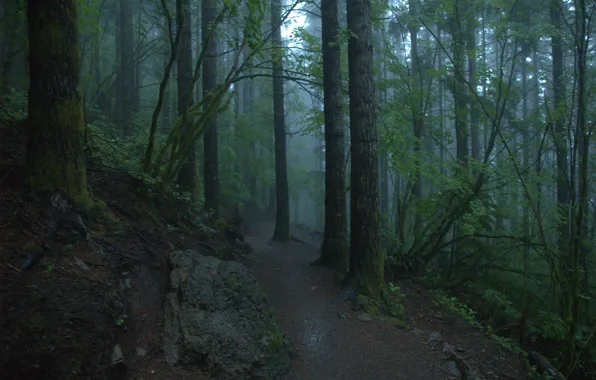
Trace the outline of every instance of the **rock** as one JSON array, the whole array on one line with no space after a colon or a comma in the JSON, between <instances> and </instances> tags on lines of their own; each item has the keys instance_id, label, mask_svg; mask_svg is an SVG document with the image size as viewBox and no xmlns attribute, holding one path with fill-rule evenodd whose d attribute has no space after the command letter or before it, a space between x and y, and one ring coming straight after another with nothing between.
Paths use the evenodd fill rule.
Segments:
<instances>
[{"instance_id":1,"label":"rock","mask_svg":"<svg viewBox=\"0 0 596 380\"><path fill-rule=\"evenodd\" d=\"M369 322L374 320L374 318L367 313L362 313L357 316L357 319L363 322Z\"/></svg>"},{"instance_id":2,"label":"rock","mask_svg":"<svg viewBox=\"0 0 596 380\"><path fill-rule=\"evenodd\" d=\"M142 357L146 356L147 352L145 349L138 347L137 346L136 351L137 356Z\"/></svg>"},{"instance_id":3,"label":"rock","mask_svg":"<svg viewBox=\"0 0 596 380\"><path fill-rule=\"evenodd\" d=\"M120 363L125 363L123 353L121 348L118 344L114 346L111 358L111 362L112 366L114 366Z\"/></svg>"},{"instance_id":4,"label":"rock","mask_svg":"<svg viewBox=\"0 0 596 380\"><path fill-rule=\"evenodd\" d=\"M548 376L556 380L562 380L566 378L543 356L539 353L535 351L528 351L528 361L530 365L537 367L537 372Z\"/></svg>"},{"instance_id":5,"label":"rock","mask_svg":"<svg viewBox=\"0 0 596 380\"><path fill-rule=\"evenodd\" d=\"M122 350L120 345L116 344L113 349L111 357L111 367L109 373L109 378L115 380L122 380L126 379L127 371L127 367L124 358Z\"/></svg>"},{"instance_id":6,"label":"rock","mask_svg":"<svg viewBox=\"0 0 596 380\"><path fill-rule=\"evenodd\" d=\"M164 353L168 363L190 366L197 365L212 372L215 379L255 379L278 378L288 371L290 364L290 353L288 345L253 275L240 263L229 261L222 261L213 257L200 255L195 250L169 252L168 259L172 270L170 274L170 287L166 296L164 330Z\"/></svg>"},{"instance_id":7,"label":"rock","mask_svg":"<svg viewBox=\"0 0 596 380\"><path fill-rule=\"evenodd\" d=\"M456 379L462 379L462 375L455 363L456 362L450 361L445 361L441 363L441 366L442 370L450 376Z\"/></svg>"},{"instance_id":8,"label":"rock","mask_svg":"<svg viewBox=\"0 0 596 380\"><path fill-rule=\"evenodd\" d=\"M482 380L482 378L462 356L458 352L457 348L449 343L445 342L442 347L441 352L443 356L441 364L441 368L457 379L464 380Z\"/></svg>"},{"instance_id":9,"label":"rock","mask_svg":"<svg viewBox=\"0 0 596 380\"><path fill-rule=\"evenodd\" d=\"M350 318L348 314L345 312L340 312L339 314L338 312L338 317L342 319L348 319Z\"/></svg>"},{"instance_id":10,"label":"rock","mask_svg":"<svg viewBox=\"0 0 596 380\"><path fill-rule=\"evenodd\" d=\"M436 332L431 332L428 337L427 341L429 345L434 346L438 345L438 344L442 343L442 337L440 333Z\"/></svg>"},{"instance_id":11,"label":"rock","mask_svg":"<svg viewBox=\"0 0 596 380\"><path fill-rule=\"evenodd\" d=\"M75 258L74 261L77 266L81 269L86 271L90 269L88 265L83 261L81 259Z\"/></svg>"}]
</instances>

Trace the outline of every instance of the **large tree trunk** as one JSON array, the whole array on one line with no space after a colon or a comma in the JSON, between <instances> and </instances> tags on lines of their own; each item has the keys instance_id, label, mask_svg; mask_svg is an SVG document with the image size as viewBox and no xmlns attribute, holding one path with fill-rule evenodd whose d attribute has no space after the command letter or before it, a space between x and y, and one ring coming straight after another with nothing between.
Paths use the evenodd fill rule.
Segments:
<instances>
[{"instance_id":1,"label":"large tree trunk","mask_svg":"<svg viewBox=\"0 0 596 380\"><path fill-rule=\"evenodd\" d=\"M568 255L569 239L569 217L568 217L570 194L569 189L569 182L567 173L569 169L566 133L566 121L564 116L565 100L564 64L563 47L563 42L561 37L562 27L562 18L560 12L560 0L552 0L551 7L551 21L555 30L551 37L551 43L553 66L553 95L555 111L553 113L555 119L553 120L555 132L554 138L555 142L557 162L557 199L559 214L559 242L558 246L560 258L560 270L566 273L569 268L564 259ZM565 294L564 285L563 287L561 297Z\"/></svg>"},{"instance_id":2,"label":"large tree trunk","mask_svg":"<svg viewBox=\"0 0 596 380\"><path fill-rule=\"evenodd\" d=\"M372 25L371 0L347 0L347 21L350 34L348 46L351 148L350 228L351 234L349 281L355 281L358 293L380 300L381 287L384 282L384 263L379 244L379 236L378 151L375 89L372 72Z\"/></svg>"},{"instance_id":3,"label":"large tree trunk","mask_svg":"<svg viewBox=\"0 0 596 380\"><path fill-rule=\"evenodd\" d=\"M587 97L587 56L588 46L586 37L589 32L588 25L589 25L587 9L585 0L577 0L575 4L575 65L577 76L575 135L574 143L577 147L577 178L578 182L577 191L572 200L574 218L573 239L568 264L571 270L568 272L567 307L565 314L565 320L567 325L566 340L566 347L562 365L563 373L568 377L576 367L577 337L580 325L580 314L581 306L584 302L582 295L583 276L586 271L586 256L589 249L587 215L590 176L589 171L590 161L589 150L591 133L587 128Z\"/></svg>"},{"instance_id":4,"label":"large tree trunk","mask_svg":"<svg viewBox=\"0 0 596 380\"><path fill-rule=\"evenodd\" d=\"M182 14L177 14L178 24L179 29L181 25L181 35L178 49L177 62L178 104L178 115L182 116L193 102L192 95L191 86L193 74L191 40L191 23L190 0L176 0L181 4L176 8L181 10ZM191 199L196 199L197 193L197 179L196 156L196 150L192 149L177 176L177 183L181 192L187 192L191 194ZM183 126L183 134L189 128L188 121L187 125Z\"/></svg>"},{"instance_id":5,"label":"large tree trunk","mask_svg":"<svg viewBox=\"0 0 596 380\"><path fill-rule=\"evenodd\" d=\"M321 0L322 24L322 43L324 90L325 144L325 212L324 237L321 249L320 263L339 270L346 271L349 265L348 258L346 229L347 227L345 185L345 147L344 118L341 95L341 86L340 47L339 4L338 0Z\"/></svg>"},{"instance_id":6,"label":"large tree trunk","mask_svg":"<svg viewBox=\"0 0 596 380\"><path fill-rule=\"evenodd\" d=\"M285 102L283 76L281 28L281 0L272 0L271 5L271 24L273 31L272 41L274 45L273 62L273 97L275 152L275 172L276 222L273 236L273 240L278 241L288 241L290 238L290 226L289 195L287 169L286 135L285 128Z\"/></svg>"},{"instance_id":7,"label":"large tree trunk","mask_svg":"<svg viewBox=\"0 0 596 380\"><path fill-rule=\"evenodd\" d=\"M134 56L132 53L134 48L133 35L133 14L130 2L132 0L120 0L120 48L121 68L120 75L122 94L122 98L120 120L122 124L123 131L126 136L131 136L134 130L133 117L135 76L134 63Z\"/></svg>"},{"instance_id":8,"label":"large tree trunk","mask_svg":"<svg viewBox=\"0 0 596 380\"><path fill-rule=\"evenodd\" d=\"M29 115L29 126L27 148L26 170L27 180L33 191L43 192L61 190L86 209L90 203L84 163L84 132L82 99L79 88L80 61L78 43L78 25L76 4L75 0L29 0L27 14L29 34L29 57L30 77L28 111Z\"/></svg>"},{"instance_id":9,"label":"large tree trunk","mask_svg":"<svg viewBox=\"0 0 596 380\"><path fill-rule=\"evenodd\" d=\"M205 209L214 212L216 216L219 211L219 191L218 144L217 115L214 115L204 135L204 181ZM208 38L210 28L214 27L212 24L216 17L216 9L215 0L203 0L202 5L202 27L203 45L208 42L205 61L203 64L203 96L208 97L215 88L217 83L217 40L214 32L209 42L205 40Z\"/></svg>"}]
</instances>

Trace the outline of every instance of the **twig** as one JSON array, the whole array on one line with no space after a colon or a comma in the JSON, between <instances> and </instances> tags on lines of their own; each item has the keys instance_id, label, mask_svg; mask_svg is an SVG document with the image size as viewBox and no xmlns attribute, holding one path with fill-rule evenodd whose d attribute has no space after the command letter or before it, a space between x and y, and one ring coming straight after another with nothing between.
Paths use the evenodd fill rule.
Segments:
<instances>
[{"instance_id":1,"label":"twig","mask_svg":"<svg viewBox=\"0 0 596 380\"><path fill-rule=\"evenodd\" d=\"M23 272L19 269L8 263L6 263L0 262L0 265L4 266L11 269L16 272L19 273Z\"/></svg>"}]
</instances>

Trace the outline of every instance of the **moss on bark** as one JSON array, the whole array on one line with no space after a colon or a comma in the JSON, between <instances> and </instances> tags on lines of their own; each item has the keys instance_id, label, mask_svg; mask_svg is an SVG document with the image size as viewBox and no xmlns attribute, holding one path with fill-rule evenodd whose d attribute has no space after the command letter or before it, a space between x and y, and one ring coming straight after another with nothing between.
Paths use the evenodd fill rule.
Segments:
<instances>
[{"instance_id":1,"label":"moss on bark","mask_svg":"<svg viewBox=\"0 0 596 380\"><path fill-rule=\"evenodd\" d=\"M29 61L30 77L28 109L29 113L26 170L26 179L32 190L37 193L53 192L59 190L69 195L77 204L86 209L91 206L87 183L84 161L84 118L82 98L79 89L80 60L79 56L76 2L72 0L29 0L27 13L29 34Z\"/></svg>"}]
</instances>

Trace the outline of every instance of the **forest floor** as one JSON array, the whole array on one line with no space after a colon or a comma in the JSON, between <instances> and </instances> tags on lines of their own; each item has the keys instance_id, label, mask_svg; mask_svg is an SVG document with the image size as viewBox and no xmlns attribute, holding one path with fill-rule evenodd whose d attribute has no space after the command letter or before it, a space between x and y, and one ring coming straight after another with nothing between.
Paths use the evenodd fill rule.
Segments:
<instances>
[{"instance_id":1,"label":"forest floor","mask_svg":"<svg viewBox=\"0 0 596 380\"><path fill-rule=\"evenodd\" d=\"M400 283L405 299L407 328L399 328L389 321L369 318L351 309L349 302L332 305L340 293L341 276L327 269L310 265L318 256L319 236L297 229L303 242L272 243L273 221L266 215L249 215L244 222L255 256L242 257L225 231L205 233L184 206L171 200L150 200L138 194L143 184L127 174L104 168L89 169L88 177L95 199L105 200L105 216L88 220L89 239L49 238L57 217L48 204L27 197L21 178L22 149L9 150L9 164L0 170L0 379L117 379L198 380L210 378L199 370L167 366L161 346L163 307L168 277L165 251L193 248L206 255L216 255L223 260L242 260L250 265L293 346L292 380L373 379L456 379L443 365L439 340L451 343L460 355L486 379L525 379L522 363L517 356L505 352L462 319L440 310L422 287L412 282ZM126 373L113 364L116 347L120 349L127 368ZM23 262L40 249L44 252L33 267L22 269Z\"/></svg>"},{"instance_id":2,"label":"forest floor","mask_svg":"<svg viewBox=\"0 0 596 380\"><path fill-rule=\"evenodd\" d=\"M264 218L255 218L247 222L249 235L247 240L255 249L255 260L253 270L293 345L294 353L293 369L289 379L296 380L363 379L374 380L423 379L427 380L456 379L442 364L441 350L437 337L454 346L459 354L485 379L525 379L524 366L517 355L506 352L458 316L442 311L433 302L433 298L420 286L412 282L399 283L405 296L406 328L398 328L388 320L370 318L352 309L349 302L342 302L332 305L341 292L341 275L321 267L309 265L318 257L318 236L300 236L309 245L293 241L285 244L269 242L275 224Z\"/></svg>"}]
</instances>

